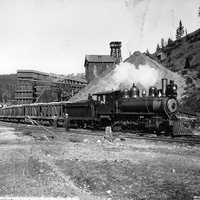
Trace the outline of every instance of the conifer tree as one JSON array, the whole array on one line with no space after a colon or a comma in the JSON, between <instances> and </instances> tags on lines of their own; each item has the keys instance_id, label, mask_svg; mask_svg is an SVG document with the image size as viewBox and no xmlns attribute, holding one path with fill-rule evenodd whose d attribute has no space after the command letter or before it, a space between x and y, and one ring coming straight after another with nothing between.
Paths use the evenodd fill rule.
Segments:
<instances>
[{"instance_id":1,"label":"conifer tree","mask_svg":"<svg viewBox=\"0 0 200 200\"><path fill-rule=\"evenodd\" d=\"M169 47L173 42L171 38L169 38L168 41L167 45L168 43Z\"/></svg>"},{"instance_id":2,"label":"conifer tree","mask_svg":"<svg viewBox=\"0 0 200 200\"><path fill-rule=\"evenodd\" d=\"M179 22L179 25L176 31L176 39L180 39L184 34L184 26L182 24L181 19Z\"/></svg>"},{"instance_id":3,"label":"conifer tree","mask_svg":"<svg viewBox=\"0 0 200 200\"><path fill-rule=\"evenodd\" d=\"M161 48L164 48L165 44L164 39L163 37L161 40Z\"/></svg>"},{"instance_id":4,"label":"conifer tree","mask_svg":"<svg viewBox=\"0 0 200 200\"><path fill-rule=\"evenodd\" d=\"M158 52L160 49L160 47L158 43L157 46L156 51Z\"/></svg>"}]
</instances>

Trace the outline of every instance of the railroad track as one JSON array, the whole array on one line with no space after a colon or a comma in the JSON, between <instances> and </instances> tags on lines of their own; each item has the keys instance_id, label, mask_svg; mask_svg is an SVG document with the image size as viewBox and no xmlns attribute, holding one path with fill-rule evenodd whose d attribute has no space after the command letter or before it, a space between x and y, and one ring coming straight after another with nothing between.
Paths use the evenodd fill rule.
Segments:
<instances>
[{"instance_id":1,"label":"railroad track","mask_svg":"<svg viewBox=\"0 0 200 200\"><path fill-rule=\"evenodd\" d=\"M115 136L115 133L113 137L116 138L126 138L140 140L145 140L159 142L177 143L188 144L193 145L200 144L200 136L195 136L185 137L183 136L179 137L175 137L159 136L154 136L150 135L140 136L138 131L135 131L135 134L134 132L128 133L118 132ZM72 130L72 133L84 135L101 136L105 136L105 134L103 131L95 132L96 134L93 133L88 131L76 130Z\"/></svg>"},{"instance_id":2,"label":"railroad track","mask_svg":"<svg viewBox=\"0 0 200 200\"><path fill-rule=\"evenodd\" d=\"M156 142L161 142L174 143L185 144L196 145L200 144L200 135L186 136L175 137L163 136L157 136L152 134L150 135L140 135L143 134L137 131L132 131L130 132L114 132L113 134L113 138L122 138L120 139L126 138L138 140L144 140ZM86 129L70 129L70 131L66 132L67 131L63 128L60 128L46 127L49 131L57 133L61 133L65 132L72 135L74 134L85 135L89 135L93 136L104 137L106 132L97 130L94 131ZM34 126L34 131L41 131L41 129L44 133L45 130L43 130L39 127L35 125L20 124L19 126L16 126L16 123L10 123L4 122L0 124L2 124L6 126L13 127L20 131L21 130L25 131L29 130L30 131L32 126L33 128Z\"/></svg>"},{"instance_id":3,"label":"railroad track","mask_svg":"<svg viewBox=\"0 0 200 200\"><path fill-rule=\"evenodd\" d=\"M128 137L126 138L137 139L142 139L152 141L170 142L171 143L185 143L193 145L198 144L200 144L200 137L190 137L192 138L184 137L182 136L178 138L179 137L175 138L169 137L160 136L156 137L140 136L129 135L125 137Z\"/></svg>"},{"instance_id":4,"label":"railroad track","mask_svg":"<svg viewBox=\"0 0 200 200\"><path fill-rule=\"evenodd\" d=\"M145 140L159 142L163 142L185 144L195 145L200 144L200 136L193 136L187 137L183 136L179 137L173 137L150 135L141 136L138 131L136 131L131 133L117 132L113 135L113 138L126 138L140 140ZM71 134L88 135L101 137L105 136L105 135L104 131L94 131L96 132L90 130L84 129L71 129L69 132L69 134ZM56 132L65 132L65 129L63 128L60 128L56 129ZM51 131L55 130L54 128L53 130L50 126L50 129Z\"/></svg>"}]
</instances>

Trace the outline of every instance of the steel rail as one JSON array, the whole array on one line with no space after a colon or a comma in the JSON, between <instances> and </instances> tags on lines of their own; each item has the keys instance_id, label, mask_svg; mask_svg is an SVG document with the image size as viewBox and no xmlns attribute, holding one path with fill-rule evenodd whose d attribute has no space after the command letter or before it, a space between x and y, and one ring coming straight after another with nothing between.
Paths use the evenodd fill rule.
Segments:
<instances>
[{"instance_id":1,"label":"steel rail","mask_svg":"<svg viewBox=\"0 0 200 200\"><path fill-rule=\"evenodd\" d=\"M159 136L147 134L144 137L144 133L137 131L122 132L118 131L120 132L113 132L113 137L114 139L119 138L123 140L123 139L130 138L128 139L144 140L158 142L163 142L184 144L189 144L193 145L200 144L200 134L199 136L195 135L191 136L179 136L175 137L163 136ZM71 129L68 131L67 131L63 128L62 127L56 128L49 126L50 127L46 127L52 132L55 131L54 136L56 136L56 132L59 133L65 133L69 135L72 134L87 135L100 137L104 137L105 135L105 131L94 130L93 131L89 129ZM34 130L37 131L41 130L41 127L39 127L35 125L28 125L28 127L27 128L27 124L20 124L19 128L13 125L17 123L3 122L5 125L10 124L14 124L10 127L14 126L18 131L18 129L29 130L32 128L30 127L34 127ZM143 134L142 136L139 134Z\"/></svg>"}]
</instances>

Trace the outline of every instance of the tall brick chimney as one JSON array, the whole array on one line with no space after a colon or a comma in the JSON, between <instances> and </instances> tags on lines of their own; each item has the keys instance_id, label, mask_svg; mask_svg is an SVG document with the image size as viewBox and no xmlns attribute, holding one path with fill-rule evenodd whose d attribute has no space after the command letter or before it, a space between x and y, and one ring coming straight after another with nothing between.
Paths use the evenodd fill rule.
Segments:
<instances>
[{"instance_id":1,"label":"tall brick chimney","mask_svg":"<svg viewBox=\"0 0 200 200\"><path fill-rule=\"evenodd\" d=\"M122 61L121 52L121 42L119 41L112 41L111 43L110 41L110 46L111 50L110 55L111 56L115 58L116 58L116 63L120 63Z\"/></svg>"}]
</instances>

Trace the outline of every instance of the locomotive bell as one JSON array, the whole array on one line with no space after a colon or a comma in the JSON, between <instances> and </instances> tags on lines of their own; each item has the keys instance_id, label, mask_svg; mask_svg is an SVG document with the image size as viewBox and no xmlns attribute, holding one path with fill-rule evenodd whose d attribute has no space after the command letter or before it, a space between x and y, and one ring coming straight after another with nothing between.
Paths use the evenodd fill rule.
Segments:
<instances>
[{"instance_id":1,"label":"locomotive bell","mask_svg":"<svg viewBox=\"0 0 200 200\"><path fill-rule=\"evenodd\" d=\"M123 92L123 98L129 98L129 90L128 89L124 89Z\"/></svg>"},{"instance_id":2,"label":"locomotive bell","mask_svg":"<svg viewBox=\"0 0 200 200\"><path fill-rule=\"evenodd\" d=\"M142 91L142 96L145 97L146 95L146 90L144 88Z\"/></svg>"},{"instance_id":3,"label":"locomotive bell","mask_svg":"<svg viewBox=\"0 0 200 200\"><path fill-rule=\"evenodd\" d=\"M130 96L135 98L139 96L139 90L137 86L136 86L134 82L133 85L130 90Z\"/></svg>"},{"instance_id":4,"label":"locomotive bell","mask_svg":"<svg viewBox=\"0 0 200 200\"><path fill-rule=\"evenodd\" d=\"M149 96L153 97L157 96L157 88L155 87L150 87L149 92Z\"/></svg>"}]
</instances>

